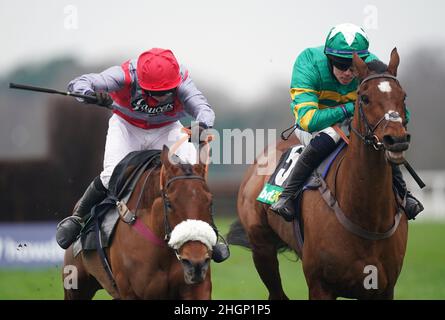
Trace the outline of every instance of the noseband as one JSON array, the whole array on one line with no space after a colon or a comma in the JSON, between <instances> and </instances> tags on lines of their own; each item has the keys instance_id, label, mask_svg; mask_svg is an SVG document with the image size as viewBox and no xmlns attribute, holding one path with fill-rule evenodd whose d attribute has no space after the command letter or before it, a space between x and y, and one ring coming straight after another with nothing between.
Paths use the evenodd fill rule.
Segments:
<instances>
[{"instance_id":1,"label":"noseband","mask_svg":"<svg viewBox=\"0 0 445 320\"><path fill-rule=\"evenodd\" d=\"M368 81L373 79L382 78L386 78L395 80L400 87L400 83L396 77L386 73L387 74L374 74L369 76L362 80L357 91L358 95L358 105L360 117L363 122L365 126L366 133L364 134L361 133L355 128L351 125L352 131L367 145L373 146L375 150L384 150L385 148L383 143L379 141L379 139L375 133L375 131L378 127L383 121L396 122L403 122L398 112L394 111L389 112L385 113L381 119L373 126L371 126L363 110L363 103L362 96L360 93L362 85Z\"/></svg>"}]
</instances>

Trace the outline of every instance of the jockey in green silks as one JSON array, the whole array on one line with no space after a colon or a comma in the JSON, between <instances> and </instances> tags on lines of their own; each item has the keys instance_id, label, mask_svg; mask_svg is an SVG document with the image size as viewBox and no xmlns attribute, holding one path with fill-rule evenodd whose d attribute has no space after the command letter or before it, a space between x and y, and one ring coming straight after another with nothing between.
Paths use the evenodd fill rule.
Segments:
<instances>
[{"instance_id":1,"label":"jockey in green silks","mask_svg":"<svg viewBox=\"0 0 445 320\"><path fill-rule=\"evenodd\" d=\"M295 114L297 128L295 132L301 143L306 146L292 171L287 184L278 201L270 209L280 215L289 222L295 218L294 198L312 172L336 147L341 137L332 126L338 124L343 129L347 131L347 122L354 112L354 106L357 95L358 80L354 76L352 70L352 60L354 51L367 63L379 59L368 51L369 43L368 37L363 29L350 23L344 23L336 26L330 30L324 46L306 49L297 57L293 69L290 92L292 101L290 110ZM412 219L423 210L422 204L408 192L401 172L398 166L393 165L393 182L402 199L406 194L406 213L408 218ZM406 109L406 120L409 121L410 115Z\"/></svg>"}]
</instances>

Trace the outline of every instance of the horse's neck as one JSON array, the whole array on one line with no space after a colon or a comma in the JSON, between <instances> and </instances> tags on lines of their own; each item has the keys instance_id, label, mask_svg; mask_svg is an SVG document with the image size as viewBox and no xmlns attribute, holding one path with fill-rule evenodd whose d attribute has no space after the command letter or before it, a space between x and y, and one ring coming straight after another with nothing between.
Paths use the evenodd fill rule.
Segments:
<instances>
[{"instance_id":1,"label":"horse's neck","mask_svg":"<svg viewBox=\"0 0 445 320\"><path fill-rule=\"evenodd\" d=\"M159 177L160 173L158 169L158 172L149 172L141 177L140 182L135 189L133 200L133 204L135 207L141 195L139 206L139 212L138 216L142 219L147 226L151 228L157 228L157 226L163 226L163 215L162 206L154 207L155 203L158 199L162 199L160 190L159 181ZM148 179L145 183L144 187L144 180ZM143 192L142 196L139 192ZM147 177L148 173L151 176ZM154 209L157 212L153 212Z\"/></svg>"},{"instance_id":2,"label":"horse's neck","mask_svg":"<svg viewBox=\"0 0 445 320\"><path fill-rule=\"evenodd\" d=\"M341 207L347 216L357 223L371 231L382 231L393 223L394 216L392 213L394 206L392 186L392 174L390 165L388 164L382 151L377 151L370 147L365 145L357 136L353 134L350 141L337 182L338 189L337 196Z\"/></svg>"}]
</instances>

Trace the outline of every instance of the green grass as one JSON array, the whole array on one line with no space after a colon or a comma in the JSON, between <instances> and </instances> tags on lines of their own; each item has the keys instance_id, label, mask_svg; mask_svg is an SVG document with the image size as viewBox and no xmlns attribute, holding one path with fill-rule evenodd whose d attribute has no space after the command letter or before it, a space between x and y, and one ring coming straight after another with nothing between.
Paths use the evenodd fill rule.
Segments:
<instances>
[{"instance_id":1,"label":"green grass","mask_svg":"<svg viewBox=\"0 0 445 320\"><path fill-rule=\"evenodd\" d=\"M432 223L410 222L408 249L401 275L396 286L395 295L396 299L445 299L445 252L442 246L445 244L445 223ZM267 299L267 291L260 279L254 267L250 251L239 247L231 247L231 258L222 264L212 264L213 299ZM0 299L59 299L63 298L62 282L59 268L54 267L49 269L31 271L19 270L0 269ZM308 293L301 266L301 262L295 262L295 255L289 252L279 256L283 285L288 296L292 299L307 299ZM231 220L225 219L217 221L222 233L226 233ZM102 290L96 294L96 299L109 299L108 294Z\"/></svg>"}]
</instances>

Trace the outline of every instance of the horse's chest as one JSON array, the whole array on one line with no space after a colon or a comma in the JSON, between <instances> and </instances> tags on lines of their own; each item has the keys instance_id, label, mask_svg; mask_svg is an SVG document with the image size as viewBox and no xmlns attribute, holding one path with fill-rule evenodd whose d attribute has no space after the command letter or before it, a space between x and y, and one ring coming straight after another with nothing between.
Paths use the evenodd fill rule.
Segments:
<instances>
[{"instance_id":1,"label":"horse's chest","mask_svg":"<svg viewBox=\"0 0 445 320\"><path fill-rule=\"evenodd\" d=\"M169 291L168 282L168 272L156 272L152 274L146 280L141 283L145 285L141 288L141 292L140 296L143 296L143 299L167 299Z\"/></svg>"}]
</instances>

